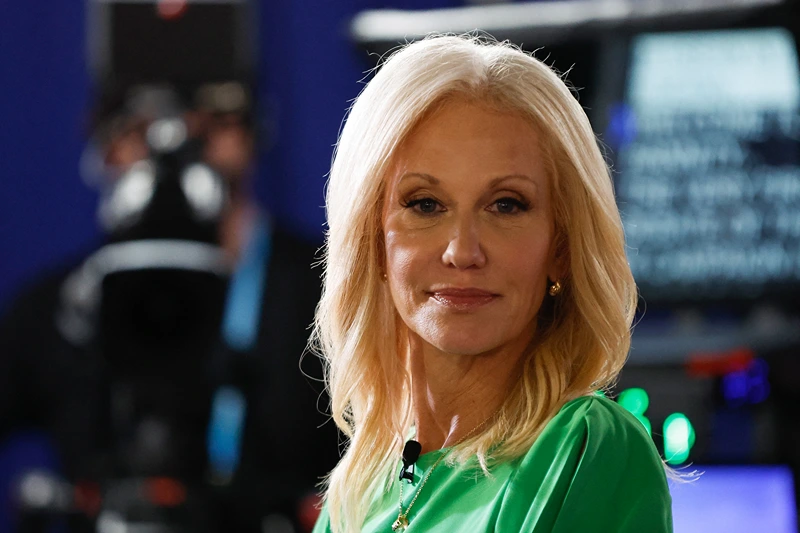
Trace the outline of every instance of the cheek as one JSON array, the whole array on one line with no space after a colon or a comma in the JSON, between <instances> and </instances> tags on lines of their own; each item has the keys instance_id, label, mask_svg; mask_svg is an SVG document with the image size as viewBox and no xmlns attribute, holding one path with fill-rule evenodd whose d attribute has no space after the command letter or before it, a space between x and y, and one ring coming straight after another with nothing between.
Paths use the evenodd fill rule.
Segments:
<instances>
[{"instance_id":1,"label":"cheek","mask_svg":"<svg viewBox=\"0 0 800 533\"><path fill-rule=\"evenodd\" d=\"M384 236L387 285L392 303L402 319L407 323L414 307L414 297L413 254L404 243L403 237L392 231L387 231Z\"/></svg>"},{"instance_id":2,"label":"cheek","mask_svg":"<svg viewBox=\"0 0 800 533\"><path fill-rule=\"evenodd\" d=\"M403 290L403 285L413 282L415 261L418 261L418 255L414 247L409 241L408 235L404 235L400 232L390 230L385 233L386 273L393 286L399 284L399 289Z\"/></svg>"},{"instance_id":3,"label":"cheek","mask_svg":"<svg viewBox=\"0 0 800 533\"><path fill-rule=\"evenodd\" d=\"M519 254L514 261L514 267L517 272L528 275L521 279L533 279L544 282L550 265L549 248L540 244L538 247L532 247L526 249L530 251L526 254Z\"/></svg>"},{"instance_id":4,"label":"cheek","mask_svg":"<svg viewBox=\"0 0 800 533\"><path fill-rule=\"evenodd\" d=\"M529 295L544 291L546 286L548 274L552 260L549 239L535 238L528 238L514 241L507 241L505 248L501 253L506 257L507 279L518 282L521 290Z\"/></svg>"}]
</instances>

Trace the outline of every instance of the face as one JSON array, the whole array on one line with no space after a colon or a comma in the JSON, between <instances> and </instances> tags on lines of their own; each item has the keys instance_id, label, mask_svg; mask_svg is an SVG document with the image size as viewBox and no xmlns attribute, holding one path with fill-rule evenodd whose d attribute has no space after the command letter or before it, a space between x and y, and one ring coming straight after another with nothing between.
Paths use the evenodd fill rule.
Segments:
<instances>
[{"instance_id":1,"label":"face","mask_svg":"<svg viewBox=\"0 0 800 533\"><path fill-rule=\"evenodd\" d=\"M383 215L386 273L391 297L410 334L426 344L448 353L471 355L507 350L520 355L532 338L536 317L546 292L548 279L558 279L554 246L554 223L550 198L550 183L544 167L536 131L523 119L467 102L450 102L419 125L399 149L387 184Z\"/></svg>"}]
</instances>

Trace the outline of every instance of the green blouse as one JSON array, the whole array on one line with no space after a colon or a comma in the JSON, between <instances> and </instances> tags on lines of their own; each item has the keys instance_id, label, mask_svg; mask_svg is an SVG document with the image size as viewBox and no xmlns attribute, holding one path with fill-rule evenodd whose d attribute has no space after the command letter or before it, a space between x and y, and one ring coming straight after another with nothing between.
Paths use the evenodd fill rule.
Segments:
<instances>
[{"instance_id":1,"label":"green blouse","mask_svg":"<svg viewBox=\"0 0 800 533\"><path fill-rule=\"evenodd\" d=\"M668 490L664 466L650 437L640 422L615 402L599 396L577 398L567 403L551 421L527 453L518 459L494 466L489 478L473 466L450 466L445 459L434 470L410 512L406 532L535 533L659 533L672 532L671 498ZM392 533L391 527L398 515L399 483L394 483L391 491L379 494L373 501L362 532ZM407 509L421 481L444 449L421 455L415 466L414 484L404 482L403 509ZM312 533L330 533L328 511L324 507Z\"/></svg>"}]
</instances>

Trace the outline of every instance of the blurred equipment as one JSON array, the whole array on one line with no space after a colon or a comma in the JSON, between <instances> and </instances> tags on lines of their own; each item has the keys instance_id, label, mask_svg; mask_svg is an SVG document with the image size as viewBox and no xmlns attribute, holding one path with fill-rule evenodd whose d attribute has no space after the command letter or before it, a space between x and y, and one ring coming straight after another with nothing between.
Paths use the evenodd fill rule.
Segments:
<instances>
[{"instance_id":1,"label":"blurred equipment","mask_svg":"<svg viewBox=\"0 0 800 533\"><path fill-rule=\"evenodd\" d=\"M128 165L111 183L100 202L99 217L110 242L91 255L64 282L58 324L62 336L91 357L104 377L98 403L92 405L97 418L110 420L102 455L89 458L81 474L97 485L94 508L82 506L80 484L72 487L47 477L26 476L20 485L23 508L29 516L69 514L95 519L98 533L111 532L136 525L155 532L207 531L210 523L209 509L198 502L207 497L203 487L208 458L205 442L214 388L219 385L213 373L223 354L220 332L230 269L219 243L219 227L227 202L227 186L222 176L202 160L199 140L190 138L179 108L166 105L175 98L163 88L148 94L149 100L162 100L144 135L146 157ZM48 493L60 496L45 499Z\"/></svg>"},{"instance_id":2,"label":"blurred equipment","mask_svg":"<svg viewBox=\"0 0 800 533\"><path fill-rule=\"evenodd\" d=\"M631 254L631 266L644 295L651 303L748 299L768 297L789 299L800 297L800 147L800 74L796 45L790 32L782 28L643 34L634 38L624 103L611 110L609 137L617 152L619 202L623 205L628 245L638 252Z\"/></svg>"},{"instance_id":3,"label":"blurred equipment","mask_svg":"<svg viewBox=\"0 0 800 533\"><path fill-rule=\"evenodd\" d=\"M20 533L48 532L51 525L66 523L69 532L293 533L315 520L314 485L337 461L336 433L317 408L320 391L312 389L305 375L322 376L313 357L298 368L319 294L319 276L310 269L317 247L290 235L257 206L251 188L254 136L255 29L252 3L242 0L89 1L89 54L96 98L90 144L81 163L85 180L100 191L98 218L107 240L67 273L45 280L21 297L0 325L0 438L26 425L39 425L51 432L64 472L32 471L19 477L16 494Z\"/></svg>"}]
</instances>

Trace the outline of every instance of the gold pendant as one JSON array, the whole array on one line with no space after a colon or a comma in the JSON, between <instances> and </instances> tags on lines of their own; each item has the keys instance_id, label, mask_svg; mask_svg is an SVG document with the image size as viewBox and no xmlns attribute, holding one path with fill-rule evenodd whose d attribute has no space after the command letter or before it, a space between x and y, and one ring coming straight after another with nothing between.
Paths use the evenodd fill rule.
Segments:
<instances>
[{"instance_id":1,"label":"gold pendant","mask_svg":"<svg viewBox=\"0 0 800 533\"><path fill-rule=\"evenodd\" d=\"M393 531L404 531L408 526L408 522L406 517L402 516L398 516L397 520L393 523L392 528Z\"/></svg>"}]
</instances>

